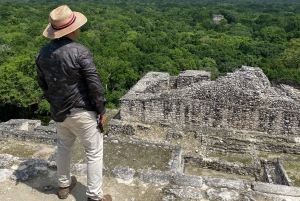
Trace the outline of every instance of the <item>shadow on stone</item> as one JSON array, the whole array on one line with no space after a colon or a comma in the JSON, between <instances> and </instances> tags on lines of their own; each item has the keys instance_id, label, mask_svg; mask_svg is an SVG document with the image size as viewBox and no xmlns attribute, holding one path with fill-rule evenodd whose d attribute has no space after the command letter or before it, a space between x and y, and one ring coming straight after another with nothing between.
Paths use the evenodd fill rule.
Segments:
<instances>
[{"instance_id":1,"label":"shadow on stone","mask_svg":"<svg viewBox=\"0 0 300 201\"><path fill-rule=\"evenodd\" d=\"M22 183L28 185L32 189L36 190L44 194L50 194L57 195L58 189L56 174L56 169L49 165L47 161L42 159L31 158L25 159L19 159L15 158L14 162L21 162L18 164L13 166L14 171L9 173L11 173L10 178L15 181L16 186ZM76 187L69 193L74 196L75 200L85 200L86 198L85 191L86 193L86 186L80 182L77 182Z\"/></svg>"}]
</instances>

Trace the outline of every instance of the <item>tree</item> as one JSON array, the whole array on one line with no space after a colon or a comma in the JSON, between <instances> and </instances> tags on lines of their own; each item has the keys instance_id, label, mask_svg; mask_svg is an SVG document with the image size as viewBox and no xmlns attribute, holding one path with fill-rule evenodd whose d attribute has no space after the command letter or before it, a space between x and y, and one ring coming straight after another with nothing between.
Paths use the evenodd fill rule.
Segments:
<instances>
[{"instance_id":1,"label":"tree","mask_svg":"<svg viewBox=\"0 0 300 201\"><path fill-rule=\"evenodd\" d=\"M262 28L260 32L260 36L263 41L267 41L271 43L277 43L281 44L287 41L287 35L284 29L279 27L273 26L267 26L269 27Z\"/></svg>"},{"instance_id":2,"label":"tree","mask_svg":"<svg viewBox=\"0 0 300 201\"><path fill-rule=\"evenodd\" d=\"M285 63L287 68L299 69L300 65L300 39L298 38L296 39L292 39L288 45L288 49L287 47L281 55L282 61L284 63Z\"/></svg>"}]
</instances>

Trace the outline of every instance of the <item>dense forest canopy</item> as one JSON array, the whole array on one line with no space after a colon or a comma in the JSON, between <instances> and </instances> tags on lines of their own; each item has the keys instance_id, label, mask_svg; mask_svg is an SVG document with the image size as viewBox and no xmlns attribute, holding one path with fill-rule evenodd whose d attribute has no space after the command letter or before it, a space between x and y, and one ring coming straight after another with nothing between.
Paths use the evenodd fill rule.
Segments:
<instances>
[{"instance_id":1,"label":"dense forest canopy","mask_svg":"<svg viewBox=\"0 0 300 201\"><path fill-rule=\"evenodd\" d=\"M180 71L189 70L204 70L211 71L213 79L238 69L243 65L261 67L270 80L286 79L300 83L300 3L292 0L204 0L200 1L192 0L152 0L114 0L56 1L44 0L10 1L0 0L0 111L1 121L5 121L11 118L29 118L35 115L47 115L49 111L49 105L44 99L36 81L35 55L39 49L50 41L41 35L48 22L49 13L58 6L66 4L73 10L84 13L89 20L81 29L81 34L77 41L88 47L94 55L94 61L102 79L108 102L107 107L118 107L119 98L123 95L144 75L150 71L168 72L172 75L177 75ZM213 20L213 14L224 15L223 19L217 25ZM18 108L17 112L11 111Z\"/></svg>"}]
</instances>

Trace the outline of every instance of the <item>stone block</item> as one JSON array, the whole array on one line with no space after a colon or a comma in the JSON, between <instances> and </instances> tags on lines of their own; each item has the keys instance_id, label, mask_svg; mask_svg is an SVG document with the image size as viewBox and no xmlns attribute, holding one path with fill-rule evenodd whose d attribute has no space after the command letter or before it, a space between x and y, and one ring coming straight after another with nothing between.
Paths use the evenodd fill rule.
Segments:
<instances>
[{"instance_id":1,"label":"stone block","mask_svg":"<svg viewBox=\"0 0 300 201\"><path fill-rule=\"evenodd\" d=\"M267 183L257 182L253 182L251 186L252 190L264 193L281 195L285 196L289 196L298 197L300 201L300 189L299 187L295 187L282 185L278 185Z\"/></svg>"},{"instance_id":2,"label":"stone block","mask_svg":"<svg viewBox=\"0 0 300 201\"><path fill-rule=\"evenodd\" d=\"M127 167L114 167L112 170L112 172L116 178L117 178L127 181L132 180L135 174L135 170L131 168Z\"/></svg>"},{"instance_id":3,"label":"stone block","mask_svg":"<svg viewBox=\"0 0 300 201\"><path fill-rule=\"evenodd\" d=\"M166 184L170 182L172 177L170 173L169 172L165 172L157 171L147 170L149 171L138 172L137 175L140 180L147 182L161 184Z\"/></svg>"},{"instance_id":4,"label":"stone block","mask_svg":"<svg viewBox=\"0 0 300 201\"><path fill-rule=\"evenodd\" d=\"M239 193L233 190L229 190L225 188L220 188L222 189L210 189L206 192L209 198L209 200L227 201L238 201L240 200L239 195Z\"/></svg>"},{"instance_id":5,"label":"stone block","mask_svg":"<svg viewBox=\"0 0 300 201\"><path fill-rule=\"evenodd\" d=\"M189 186L183 186L171 185L173 186L168 186L163 188L163 192L173 195L174 195L179 198L184 199L202 199L203 197L202 192L197 188Z\"/></svg>"},{"instance_id":6,"label":"stone block","mask_svg":"<svg viewBox=\"0 0 300 201\"><path fill-rule=\"evenodd\" d=\"M38 169L34 168L30 169L20 170L15 170L12 175L11 178L16 181L25 181L31 178L36 176L38 172Z\"/></svg>"},{"instance_id":7,"label":"stone block","mask_svg":"<svg viewBox=\"0 0 300 201\"><path fill-rule=\"evenodd\" d=\"M174 184L181 186L188 186L201 187L203 185L203 181L202 177L198 176L191 175L177 174L173 176L173 180Z\"/></svg>"},{"instance_id":8,"label":"stone block","mask_svg":"<svg viewBox=\"0 0 300 201\"><path fill-rule=\"evenodd\" d=\"M10 169L0 169L0 182L10 178L12 175L14 171Z\"/></svg>"},{"instance_id":9,"label":"stone block","mask_svg":"<svg viewBox=\"0 0 300 201\"><path fill-rule=\"evenodd\" d=\"M75 173L76 175L85 176L86 176L87 172L87 164L72 164L71 167L71 172Z\"/></svg>"},{"instance_id":10,"label":"stone block","mask_svg":"<svg viewBox=\"0 0 300 201\"><path fill-rule=\"evenodd\" d=\"M245 190L245 185L243 181L241 180L235 180L231 179L221 178L205 177L205 184L208 186L219 188L227 188L239 190Z\"/></svg>"},{"instance_id":11,"label":"stone block","mask_svg":"<svg viewBox=\"0 0 300 201\"><path fill-rule=\"evenodd\" d=\"M0 154L0 168L4 168L9 166L13 164L12 163L14 162L14 157L12 155L8 154Z\"/></svg>"}]
</instances>

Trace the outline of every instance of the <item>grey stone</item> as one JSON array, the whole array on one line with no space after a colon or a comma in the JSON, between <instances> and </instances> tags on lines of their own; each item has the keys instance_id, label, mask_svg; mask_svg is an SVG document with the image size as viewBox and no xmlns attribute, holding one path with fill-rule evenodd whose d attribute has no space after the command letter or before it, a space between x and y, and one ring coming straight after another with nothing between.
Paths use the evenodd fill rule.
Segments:
<instances>
[{"instance_id":1,"label":"grey stone","mask_svg":"<svg viewBox=\"0 0 300 201\"><path fill-rule=\"evenodd\" d=\"M203 181L202 177L198 176L188 175L181 174L177 174L173 176L173 180L176 185L187 186L201 187L203 183Z\"/></svg>"},{"instance_id":2,"label":"grey stone","mask_svg":"<svg viewBox=\"0 0 300 201\"><path fill-rule=\"evenodd\" d=\"M135 174L135 170L131 168L125 167L115 167L112 169L112 173L116 176L114 177L127 181L133 179L133 178Z\"/></svg>"},{"instance_id":3,"label":"grey stone","mask_svg":"<svg viewBox=\"0 0 300 201\"><path fill-rule=\"evenodd\" d=\"M24 119L12 119L8 121L1 125L1 129L7 130L10 131L16 130L14 129L28 131L28 120Z\"/></svg>"},{"instance_id":4,"label":"grey stone","mask_svg":"<svg viewBox=\"0 0 300 201\"><path fill-rule=\"evenodd\" d=\"M238 201L240 200L239 195L236 191L232 190L229 190L225 188L220 188L222 189L210 189L206 192L209 198L209 200L227 201Z\"/></svg>"},{"instance_id":5,"label":"grey stone","mask_svg":"<svg viewBox=\"0 0 300 201\"><path fill-rule=\"evenodd\" d=\"M200 190L194 187L188 186L180 186L174 185L172 186L168 186L163 188L163 192L174 195L182 199L199 199L203 198L203 196Z\"/></svg>"},{"instance_id":6,"label":"grey stone","mask_svg":"<svg viewBox=\"0 0 300 201\"><path fill-rule=\"evenodd\" d=\"M281 195L289 196L298 197L300 201L300 189L299 187L295 187L282 185L278 185L266 183L258 182L253 182L251 187L252 189L252 190L261 192L266 193Z\"/></svg>"},{"instance_id":7,"label":"grey stone","mask_svg":"<svg viewBox=\"0 0 300 201\"><path fill-rule=\"evenodd\" d=\"M255 195L255 192L253 191L243 191L245 192L241 192L240 194L242 198L242 201L256 201L255 197L254 199Z\"/></svg>"},{"instance_id":8,"label":"grey stone","mask_svg":"<svg viewBox=\"0 0 300 201\"><path fill-rule=\"evenodd\" d=\"M53 169L57 169L57 166L56 161L49 161L48 164L48 168Z\"/></svg>"},{"instance_id":9,"label":"grey stone","mask_svg":"<svg viewBox=\"0 0 300 201\"><path fill-rule=\"evenodd\" d=\"M265 132L265 134L280 135L284 133L291 136L297 136L300 131L300 127L297 123L300 119L300 106L299 101L295 101L296 90L288 90L290 93L278 93L277 87L272 87L268 79L261 69L247 66L243 66L238 70L221 77L214 81L210 81L209 72L191 71L186 71L182 72L177 76L172 77L166 73L150 72L143 77L129 92L120 99L120 125L135 122L152 125L154 124L161 125L165 123L171 126L176 125L176 130L188 126L197 132L197 126L205 126L213 128L219 128L249 131L254 132ZM244 137L239 143L235 137L225 140L211 140L214 138L208 138L209 133L204 133L199 137L207 142L208 148L213 148L219 151L223 151L237 153L250 153L251 151L247 144L254 142ZM287 153L299 153L300 147L296 147L291 143L287 144L281 143L270 143L266 142L257 145L258 148L264 151L280 151L284 145ZM169 133L169 137L180 137L181 135ZM271 135L266 135L269 139ZM110 124L108 129L111 130ZM230 146L223 146L230 144Z\"/></svg>"},{"instance_id":10,"label":"grey stone","mask_svg":"<svg viewBox=\"0 0 300 201\"><path fill-rule=\"evenodd\" d=\"M54 189L52 185L46 185L48 186L44 186L43 189L44 192L48 191L52 191Z\"/></svg>"},{"instance_id":11,"label":"grey stone","mask_svg":"<svg viewBox=\"0 0 300 201\"><path fill-rule=\"evenodd\" d=\"M138 172L137 175L140 180L152 183L162 184L166 184L170 182L172 177L170 173L166 172L157 171L149 170L148 171Z\"/></svg>"},{"instance_id":12,"label":"grey stone","mask_svg":"<svg viewBox=\"0 0 300 201\"><path fill-rule=\"evenodd\" d=\"M176 197L173 195L168 195L164 197L163 196L162 201L176 201Z\"/></svg>"},{"instance_id":13,"label":"grey stone","mask_svg":"<svg viewBox=\"0 0 300 201\"><path fill-rule=\"evenodd\" d=\"M170 161L168 163L170 171L176 173L181 173L183 172L182 159L183 161L182 155L182 151L181 147L173 147L172 149L172 153Z\"/></svg>"},{"instance_id":14,"label":"grey stone","mask_svg":"<svg viewBox=\"0 0 300 201\"><path fill-rule=\"evenodd\" d=\"M42 168L47 168L48 164L49 163L45 160L41 159L29 158L31 159L27 159L25 163L26 163L27 166L34 166L36 168L40 168L44 169Z\"/></svg>"},{"instance_id":15,"label":"grey stone","mask_svg":"<svg viewBox=\"0 0 300 201\"><path fill-rule=\"evenodd\" d=\"M142 130L147 131L151 129L151 126L149 125L143 125L139 124L138 126L137 124L137 129L140 130Z\"/></svg>"},{"instance_id":16,"label":"grey stone","mask_svg":"<svg viewBox=\"0 0 300 201\"><path fill-rule=\"evenodd\" d=\"M254 201L254 200L248 197L249 196L244 196L242 199L242 201Z\"/></svg>"},{"instance_id":17,"label":"grey stone","mask_svg":"<svg viewBox=\"0 0 300 201\"><path fill-rule=\"evenodd\" d=\"M14 171L10 169L0 169L0 181L6 180L7 179L11 177Z\"/></svg>"},{"instance_id":18,"label":"grey stone","mask_svg":"<svg viewBox=\"0 0 300 201\"><path fill-rule=\"evenodd\" d=\"M242 180L236 180L223 178L219 178L205 177L205 182L207 186L210 186L220 188L227 188L240 190L244 190L245 188L245 186Z\"/></svg>"},{"instance_id":19,"label":"grey stone","mask_svg":"<svg viewBox=\"0 0 300 201\"><path fill-rule=\"evenodd\" d=\"M57 123L53 120L50 120L49 125L47 126L55 128Z\"/></svg>"},{"instance_id":20,"label":"grey stone","mask_svg":"<svg viewBox=\"0 0 300 201\"><path fill-rule=\"evenodd\" d=\"M116 144L120 142L117 140L111 140L112 143L116 143Z\"/></svg>"},{"instance_id":21,"label":"grey stone","mask_svg":"<svg viewBox=\"0 0 300 201\"><path fill-rule=\"evenodd\" d=\"M52 161L50 162L54 161L55 163L57 156L57 147L56 147L54 152L49 156L48 161Z\"/></svg>"},{"instance_id":22,"label":"grey stone","mask_svg":"<svg viewBox=\"0 0 300 201\"><path fill-rule=\"evenodd\" d=\"M167 134L167 139L176 138L182 138L183 136L183 132L173 129L170 129Z\"/></svg>"},{"instance_id":23,"label":"grey stone","mask_svg":"<svg viewBox=\"0 0 300 201\"><path fill-rule=\"evenodd\" d=\"M33 168L31 169L20 170L15 170L12 175L11 178L16 181L25 181L31 178L36 176L38 172L38 169Z\"/></svg>"},{"instance_id":24,"label":"grey stone","mask_svg":"<svg viewBox=\"0 0 300 201\"><path fill-rule=\"evenodd\" d=\"M122 134L129 135L129 136L134 135L136 130L135 126L134 126L129 123L122 121L121 121L117 119L112 119L111 121L110 119L109 125L108 123L110 129L108 130L108 134L111 135L118 135Z\"/></svg>"},{"instance_id":25,"label":"grey stone","mask_svg":"<svg viewBox=\"0 0 300 201\"><path fill-rule=\"evenodd\" d=\"M37 132L45 134L47 137L47 135L51 135L56 136L56 127L48 126L44 126L40 125L42 126L36 126L38 127L34 128L34 131L38 131Z\"/></svg>"},{"instance_id":26,"label":"grey stone","mask_svg":"<svg viewBox=\"0 0 300 201\"><path fill-rule=\"evenodd\" d=\"M13 131L16 130L33 131L34 129L35 128L41 125L41 121L39 120L20 119L19 119L12 119L8 121L1 124L1 130Z\"/></svg>"},{"instance_id":27,"label":"grey stone","mask_svg":"<svg viewBox=\"0 0 300 201\"><path fill-rule=\"evenodd\" d=\"M274 182L275 184L279 184L283 185L292 186L292 183L289 177L288 176L288 175L284 169L280 160L278 159L275 165L275 177Z\"/></svg>"},{"instance_id":28,"label":"grey stone","mask_svg":"<svg viewBox=\"0 0 300 201\"><path fill-rule=\"evenodd\" d=\"M25 141L29 141L47 144L52 144L52 145L56 144L57 139L56 136L57 135L45 135L45 134L38 131L31 131L14 129L12 130L6 130L2 128L0 128L0 135L2 135L2 137L11 138L17 140Z\"/></svg>"},{"instance_id":29,"label":"grey stone","mask_svg":"<svg viewBox=\"0 0 300 201\"><path fill-rule=\"evenodd\" d=\"M8 166L12 165L12 164L14 161L14 157L12 155L6 154L0 154L0 168L8 167Z\"/></svg>"},{"instance_id":30,"label":"grey stone","mask_svg":"<svg viewBox=\"0 0 300 201\"><path fill-rule=\"evenodd\" d=\"M77 175L84 176L87 174L87 164L72 164L71 167L71 171L77 174Z\"/></svg>"},{"instance_id":31,"label":"grey stone","mask_svg":"<svg viewBox=\"0 0 300 201\"><path fill-rule=\"evenodd\" d=\"M296 197L286 196L271 194L264 193L258 192L251 192L253 196L254 197L256 198L252 201L262 200L267 201L299 201L300 199Z\"/></svg>"}]
</instances>

